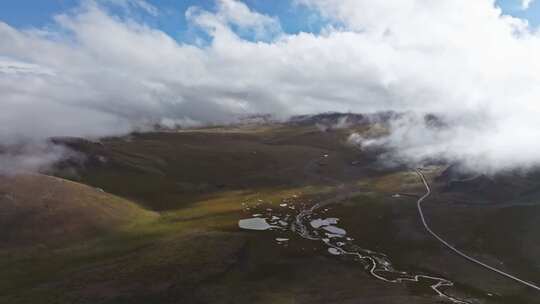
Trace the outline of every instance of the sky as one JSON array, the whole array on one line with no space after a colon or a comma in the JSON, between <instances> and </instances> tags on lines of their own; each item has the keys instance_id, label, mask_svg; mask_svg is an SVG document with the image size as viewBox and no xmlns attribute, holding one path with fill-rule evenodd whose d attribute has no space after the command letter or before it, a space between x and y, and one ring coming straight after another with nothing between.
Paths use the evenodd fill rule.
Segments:
<instances>
[{"instance_id":1,"label":"sky","mask_svg":"<svg viewBox=\"0 0 540 304\"><path fill-rule=\"evenodd\" d=\"M80 6L81 0L46 0L42 1L28 0L5 0L0 3L0 20L17 28L43 27L53 24L52 17ZM138 18L167 33L180 41L188 39L189 26L183 13L191 6L197 6L209 9L215 7L215 1L211 0L146 0L146 2L159 10L158 16L143 13L138 14ZM285 32L290 33L296 33L301 31L310 32L318 32L323 27L325 22L320 19L317 12L311 11L291 0L278 0L274 1L256 0L243 0L253 10L269 15L278 17ZM533 27L540 25L540 4L530 0L497 0L496 4L507 14L527 19ZM122 13L121 6L113 4L123 2L112 0L110 7L114 13ZM528 4L525 10L523 6L524 2Z\"/></svg>"},{"instance_id":2,"label":"sky","mask_svg":"<svg viewBox=\"0 0 540 304\"><path fill-rule=\"evenodd\" d=\"M47 0L43 1L25 0L7 0L0 3L0 20L18 28L41 27L51 25L53 16L78 7L82 0ZM138 19L160 29L179 41L189 40L189 25L185 17L185 11L193 5L207 9L213 9L216 5L215 0L147 0L146 2L160 11L157 16L143 12L137 14ZM318 18L317 12L309 10L305 7L288 0L267 1L261 0L248 0L243 1L252 9L265 14L279 17L283 30L289 33L296 33L301 31L318 32L325 23ZM116 14L123 15L121 1L102 1L102 4L107 5Z\"/></svg>"},{"instance_id":3,"label":"sky","mask_svg":"<svg viewBox=\"0 0 540 304\"><path fill-rule=\"evenodd\" d=\"M46 139L56 136L77 136L95 138L148 130L157 124L184 127L231 122L246 115L271 114L277 118L331 111L364 113L389 110L407 113L393 122L389 135L381 138L353 138L361 147L384 146L390 152L386 157L392 161L414 164L437 158L460 163L472 170L490 173L505 170L526 170L540 166L540 119L540 34L538 30L540 5L536 1L452 0L427 1L423 0L298 0L291 1L223 0L191 1L155 0L60 0L40 1L19 0L0 2L0 143L17 148L14 153L0 154L0 169L38 170L70 152L48 145ZM431 127L421 118L427 113L435 113L446 123L444 128Z\"/></svg>"}]
</instances>

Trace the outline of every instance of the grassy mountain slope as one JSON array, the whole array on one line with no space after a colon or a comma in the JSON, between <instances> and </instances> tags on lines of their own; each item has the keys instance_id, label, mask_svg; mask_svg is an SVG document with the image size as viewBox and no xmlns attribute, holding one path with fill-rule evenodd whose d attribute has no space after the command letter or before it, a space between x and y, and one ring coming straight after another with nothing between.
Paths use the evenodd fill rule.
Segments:
<instances>
[{"instance_id":1,"label":"grassy mountain slope","mask_svg":"<svg viewBox=\"0 0 540 304\"><path fill-rule=\"evenodd\" d=\"M137 205L119 197L106 193L102 190L60 178L38 174L30 175L0 176L0 231L2 231L0 242L0 248L35 245L39 244L46 245L73 240L82 240L113 231L124 225L135 221L157 217L156 213L144 210Z\"/></svg>"}]
</instances>

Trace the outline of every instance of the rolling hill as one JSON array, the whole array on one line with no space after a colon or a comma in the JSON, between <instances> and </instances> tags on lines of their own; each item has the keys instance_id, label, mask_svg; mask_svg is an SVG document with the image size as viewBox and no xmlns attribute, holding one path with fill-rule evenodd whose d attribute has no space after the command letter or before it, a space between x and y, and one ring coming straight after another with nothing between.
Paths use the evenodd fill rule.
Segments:
<instances>
[{"instance_id":1,"label":"rolling hill","mask_svg":"<svg viewBox=\"0 0 540 304\"><path fill-rule=\"evenodd\" d=\"M148 211L129 201L107 193L102 190L64 179L40 174L27 174L12 176L0 176L0 228L2 232L0 240L0 248L12 248L16 246L26 246L39 244L48 245L70 241L87 239L111 232L131 222L147 218L157 217L156 213Z\"/></svg>"}]
</instances>

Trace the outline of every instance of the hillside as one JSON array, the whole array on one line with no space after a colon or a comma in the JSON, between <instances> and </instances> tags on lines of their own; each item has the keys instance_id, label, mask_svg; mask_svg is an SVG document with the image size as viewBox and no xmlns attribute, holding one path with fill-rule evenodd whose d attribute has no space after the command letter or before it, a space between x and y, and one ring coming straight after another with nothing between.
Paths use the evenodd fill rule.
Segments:
<instances>
[{"instance_id":1,"label":"hillside","mask_svg":"<svg viewBox=\"0 0 540 304\"><path fill-rule=\"evenodd\" d=\"M18 246L34 246L38 244L47 245L56 244L68 241L87 239L112 232L122 226L142 219L155 217L158 215L145 210L131 202L116 196L106 193L102 190L60 178L38 174L28 175L0 176L0 241L0 248L12 248Z\"/></svg>"}]
</instances>

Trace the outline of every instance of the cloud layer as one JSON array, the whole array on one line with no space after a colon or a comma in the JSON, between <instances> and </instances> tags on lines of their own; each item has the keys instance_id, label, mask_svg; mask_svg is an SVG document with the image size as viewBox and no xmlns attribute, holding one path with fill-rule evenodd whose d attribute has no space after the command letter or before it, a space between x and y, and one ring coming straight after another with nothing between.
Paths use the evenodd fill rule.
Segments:
<instances>
[{"instance_id":1,"label":"cloud layer","mask_svg":"<svg viewBox=\"0 0 540 304\"><path fill-rule=\"evenodd\" d=\"M328 111L371 112L381 110L408 111L417 115L430 112L440 114L449 124L449 128L442 130L430 128L420 119L410 118L395 122L391 135L377 142L396 150L396 156L405 161L419 161L433 156L463 162L479 170L494 170L539 165L540 111L540 35L523 20L503 15L492 0L393 1L389 0L295 0L299 4L316 10L329 24L321 33L286 34L282 31L278 18L255 12L241 2L233 0L218 0L214 11L193 7L186 11L186 19L203 33L196 44L181 43L159 30L131 18L112 15L104 6L89 0L75 10L55 17L55 27L24 30L0 22L0 90L2 97L0 141L5 144L42 140L51 136L87 136L94 137L121 134L137 129L144 129L156 123L184 122L192 124L232 121L241 114L270 113L279 117ZM144 6L144 1L118 1L145 10L157 15L157 8Z\"/></svg>"},{"instance_id":2,"label":"cloud layer","mask_svg":"<svg viewBox=\"0 0 540 304\"><path fill-rule=\"evenodd\" d=\"M521 3L521 7L523 10L527 10L533 2L535 0L522 0Z\"/></svg>"}]
</instances>

